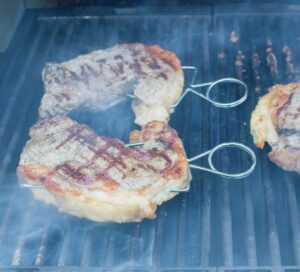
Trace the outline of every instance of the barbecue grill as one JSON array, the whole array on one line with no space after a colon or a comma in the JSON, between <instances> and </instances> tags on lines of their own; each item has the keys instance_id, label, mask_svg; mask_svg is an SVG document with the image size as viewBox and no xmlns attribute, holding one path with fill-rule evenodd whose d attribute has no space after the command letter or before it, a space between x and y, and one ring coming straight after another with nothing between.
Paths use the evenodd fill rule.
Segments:
<instances>
[{"instance_id":1,"label":"barbecue grill","mask_svg":"<svg viewBox=\"0 0 300 272\"><path fill-rule=\"evenodd\" d=\"M267 88L277 83L284 83L299 80L300 69L300 6L296 4L236 4L178 5L139 6L135 5L95 6L26 10L7 50L0 57L0 271L146 271L185 271L211 272L252 271L300 271L300 180L299 175L281 170L267 158L267 146L263 151L255 148L249 130L250 115L259 97L266 93ZM222 142L239 142L251 147L257 155L257 166L253 174L237 182L205 172L195 171L189 192L183 193L159 207L156 219L127 224L97 223L60 213L54 207L46 205L34 199L30 191L20 187L15 173L21 151L28 138L28 130L38 119L38 107L44 91L40 73L46 62L60 62L97 49L130 42L157 44L176 53L183 65L190 65L198 68L197 82L209 82L225 77L233 77L245 82L249 89L248 99L238 107L226 109L214 107L206 101L187 95L171 117L171 126L176 129L184 144L187 154L191 157ZM135 128L129 101L125 101L110 109L101 113L73 112L72 117L91 126L98 134L117 137L127 142L129 131ZM248 168L247 160L242 153L223 150L216 158L216 164L224 170L229 169L236 171ZM242 95L243 90L228 88L221 91L223 101L229 101ZM187 71L187 78L193 78Z\"/></svg>"}]
</instances>

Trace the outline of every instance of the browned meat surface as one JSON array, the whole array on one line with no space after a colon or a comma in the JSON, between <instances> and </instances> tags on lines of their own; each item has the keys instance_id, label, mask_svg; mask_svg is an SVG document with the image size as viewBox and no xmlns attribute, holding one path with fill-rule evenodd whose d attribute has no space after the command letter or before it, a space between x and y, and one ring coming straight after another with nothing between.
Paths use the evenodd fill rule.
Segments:
<instances>
[{"instance_id":1,"label":"browned meat surface","mask_svg":"<svg viewBox=\"0 0 300 272\"><path fill-rule=\"evenodd\" d=\"M189 184L191 177L187 159L182 144L175 131L163 122L155 121L150 122L140 131L133 131L130 136L131 142L144 141L144 146L127 148L120 140L97 136L88 126L79 124L67 117L58 115L54 117L42 120L30 129L30 138L22 152L18 169L18 174L21 180L27 183L44 185L46 189L32 189L34 196L40 200L55 205L63 212L97 221L114 221L119 222L140 221L144 218L155 218L156 206L178 194L168 190L171 188L184 188Z\"/></svg>"},{"instance_id":2,"label":"browned meat surface","mask_svg":"<svg viewBox=\"0 0 300 272\"><path fill-rule=\"evenodd\" d=\"M59 114L65 114L80 107L85 107L94 111L99 111L104 110L126 98L126 94L134 93L135 97L132 106L136 116L135 122L142 126L153 120L158 120L168 122L171 111L170 106L176 102L182 93L184 79L180 62L174 53L163 49L157 46L148 46L141 44L123 44L104 50L95 51L90 53L62 63L51 63L47 64L42 73L45 89L45 93L42 99L39 113L41 118L52 116Z\"/></svg>"},{"instance_id":3,"label":"browned meat surface","mask_svg":"<svg viewBox=\"0 0 300 272\"><path fill-rule=\"evenodd\" d=\"M269 93L260 99L258 104L255 110L252 114L251 123L251 132L254 138L254 142L258 147L263 148L265 140L271 145L272 150L269 154L270 159L285 170L300 172L300 83L292 83L287 85L276 85L269 89Z\"/></svg>"}]
</instances>

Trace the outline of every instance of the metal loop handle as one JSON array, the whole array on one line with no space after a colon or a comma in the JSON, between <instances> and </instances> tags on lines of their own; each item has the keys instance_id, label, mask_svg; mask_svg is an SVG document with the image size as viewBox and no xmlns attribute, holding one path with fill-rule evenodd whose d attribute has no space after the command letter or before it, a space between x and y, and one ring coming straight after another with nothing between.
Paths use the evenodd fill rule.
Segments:
<instances>
[{"instance_id":1,"label":"metal loop handle","mask_svg":"<svg viewBox=\"0 0 300 272\"><path fill-rule=\"evenodd\" d=\"M254 152L248 147L240 143L233 142L229 142L227 143L223 143L216 146L214 148L203 153L188 159L189 163L197 160L207 155L208 155L208 163L210 168L200 166L192 164L188 164L191 169L196 169L205 171L216 174L225 178L232 179L238 179L246 177L251 174L254 170L256 165L256 157ZM212 160L215 153L216 152L227 147L235 147L241 149L241 150L246 151L246 153L250 155L252 162L251 166L246 170L240 173L233 174L220 171L218 171L214 165ZM189 183L188 186L184 188L180 188L176 189L176 188L169 189L170 192L185 192L189 191L190 187Z\"/></svg>"},{"instance_id":2,"label":"metal loop handle","mask_svg":"<svg viewBox=\"0 0 300 272\"><path fill-rule=\"evenodd\" d=\"M193 75L190 84L189 82L189 86L193 85L196 80L198 72L198 71L197 67L193 66L182 66L182 69L185 70L191 70L193 71Z\"/></svg>"},{"instance_id":3,"label":"metal loop handle","mask_svg":"<svg viewBox=\"0 0 300 272\"><path fill-rule=\"evenodd\" d=\"M190 84L188 88L184 90L183 94L181 96L177 101L176 103L171 106L171 108L175 108L183 99L190 92L208 101L212 104L217 107L226 108L234 107L242 103L247 99L248 95L248 88L246 84L242 81L235 78L224 78L211 82L196 84L194 84L197 74L197 68L192 66L183 66L182 68L186 70L194 70L194 73ZM218 85L222 84L224 83L230 83L237 84L243 87L244 91L244 93L242 97L235 101L230 102L226 103L218 102L211 98L211 93L212 89ZM200 88L204 88L202 87L207 87L205 94L200 93L194 89Z\"/></svg>"},{"instance_id":4,"label":"metal loop handle","mask_svg":"<svg viewBox=\"0 0 300 272\"><path fill-rule=\"evenodd\" d=\"M189 164L190 168L202 170L210 172L221 176L226 178L233 179L238 179L243 178L247 176L251 173L252 173L256 165L256 157L254 152L248 147L240 143L233 142L229 142L227 143L223 143L216 146L214 148L194 157L191 158L187 161L191 162L195 161L204 156L208 155L208 163L210 168L208 168L192 164ZM212 161L213 155L218 151L227 147L235 147L240 149L244 151L250 155L252 162L251 166L246 170L240 173L233 174L220 171L217 170L214 165Z\"/></svg>"}]
</instances>

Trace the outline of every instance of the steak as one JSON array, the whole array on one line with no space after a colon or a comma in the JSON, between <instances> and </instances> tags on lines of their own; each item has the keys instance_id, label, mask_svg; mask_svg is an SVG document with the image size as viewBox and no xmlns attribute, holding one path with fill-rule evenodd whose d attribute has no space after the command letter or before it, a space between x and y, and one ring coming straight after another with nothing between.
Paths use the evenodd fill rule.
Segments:
<instances>
[{"instance_id":1,"label":"steak","mask_svg":"<svg viewBox=\"0 0 300 272\"><path fill-rule=\"evenodd\" d=\"M59 114L66 114L80 107L83 107L93 111L102 111L118 103L126 98L128 94L134 94L135 98L132 103L132 107L135 113L135 123L142 126L152 120L156 120L168 122L171 111L170 106L174 104L179 98L182 92L184 80L183 73L180 62L174 53L163 49L157 46L149 46L141 44L121 44L108 49L95 51L88 54L79 56L74 59L61 63L48 63L43 70L42 75L45 87L45 93L41 101L39 112L41 118L49 117Z\"/></svg>"},{"instance_id":2,"label":"steak","mask_svg":"<svg viewBox=\"0 0 300 272\"><path fill-rule=\"evenodd\" d=\"M143 141L143 145L136 147L127 147L119 140L107 137L99 137L87 126L76 122L63 114L41 120L30 129L30 139L26 144L22 152L17 172L22 182L38 185L44 185L43 189L31 189L37 199L56 206L63 212L96 221L113 221L117 222L140 221L144 218L155 218L156 206L178 194L169 190L173 188L185 188L191 180L191 176L183 145L176 132L165 123L158 121L153 121L145 125L143 129L131 132L130 139L131 143Z\"/></svg>"},{"instance_id":3,"label":"steak","mask_svg":"<svg viewBox=\"0 0 300 272\"><path fill-rule=\"evenodd\" d=\"M276 85L269 89L269 93L260 99L256 108L252 114L251 121L251 132L254 138L254 142L258 147L263 148L265 141L271 145L272 149L270 153L268 154L270 159L285 170L300 172L300 83L291 83L287 85Z\"/></svg>"}]
</instances>

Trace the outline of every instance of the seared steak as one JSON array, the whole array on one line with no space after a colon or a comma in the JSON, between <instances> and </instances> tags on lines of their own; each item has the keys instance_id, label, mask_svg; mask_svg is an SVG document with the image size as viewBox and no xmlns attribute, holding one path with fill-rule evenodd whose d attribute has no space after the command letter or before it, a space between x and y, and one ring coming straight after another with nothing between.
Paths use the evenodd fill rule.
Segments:
<instances>
[{"instance_id":1,"label":"seared steak","mask_svg":"<svg viewBox=\"0 0 300 272\"><path fill-rule=\"evenodd\" d=\"M145 142L141 147L126 147L120 140L97 136L88 126L80 124L65 116L59 115L54 117L41 120L30 129L30 138L23 150L17 171L22 181L32 184L43 184L45 189L32 189L34 196L38 199L56 206L63 212L97 221L114 221L119 222L140 221L144 218L155 218L156 206L178 194L170 191L171 188L184 188L189 184L191 177L187 159L182 144L175 131L163 122L153 121L149 123L140 131L133 131L130 136L130 142Z\"/></svg>"},{"instance_id":2,"label":"seared steak","mask_svg":"<svg viewBox=\"0 0 300 272\"><path fill-rule=\"evenodd\" d=\"M65 114L79 107L86 107L94 111L104 110L126 98L126 94L134 93L135 97L132 107L136 115L135 122L142 126L153 120L168 121L171 111L170 106L176 102L182 93L184 79L180 62L174 53L163 49L157 46L148 46L141 44L123 44L104 50L98 50L63 63L51 63L47 64L43 71L42 75L45 87L45 93L42 99L39 113L41 118L52 116L59 114Z\"/></svg>"},{"instance_id":3,"label":"seared steak","mask_svg":"<svg viewBox=\"0 0 300 272\"><path fill-rule=\"evenodd\" d=\"M287 85L276 85L269 89L269 93L260 99L256 108L252 114L251 121L251 132L254 138L254 142L258 147L263 148L265 140L271 145L272 150L269 154L270 159L285 170L300 172L300 83L292 83Z\"/></svg>"}]
</instances>

